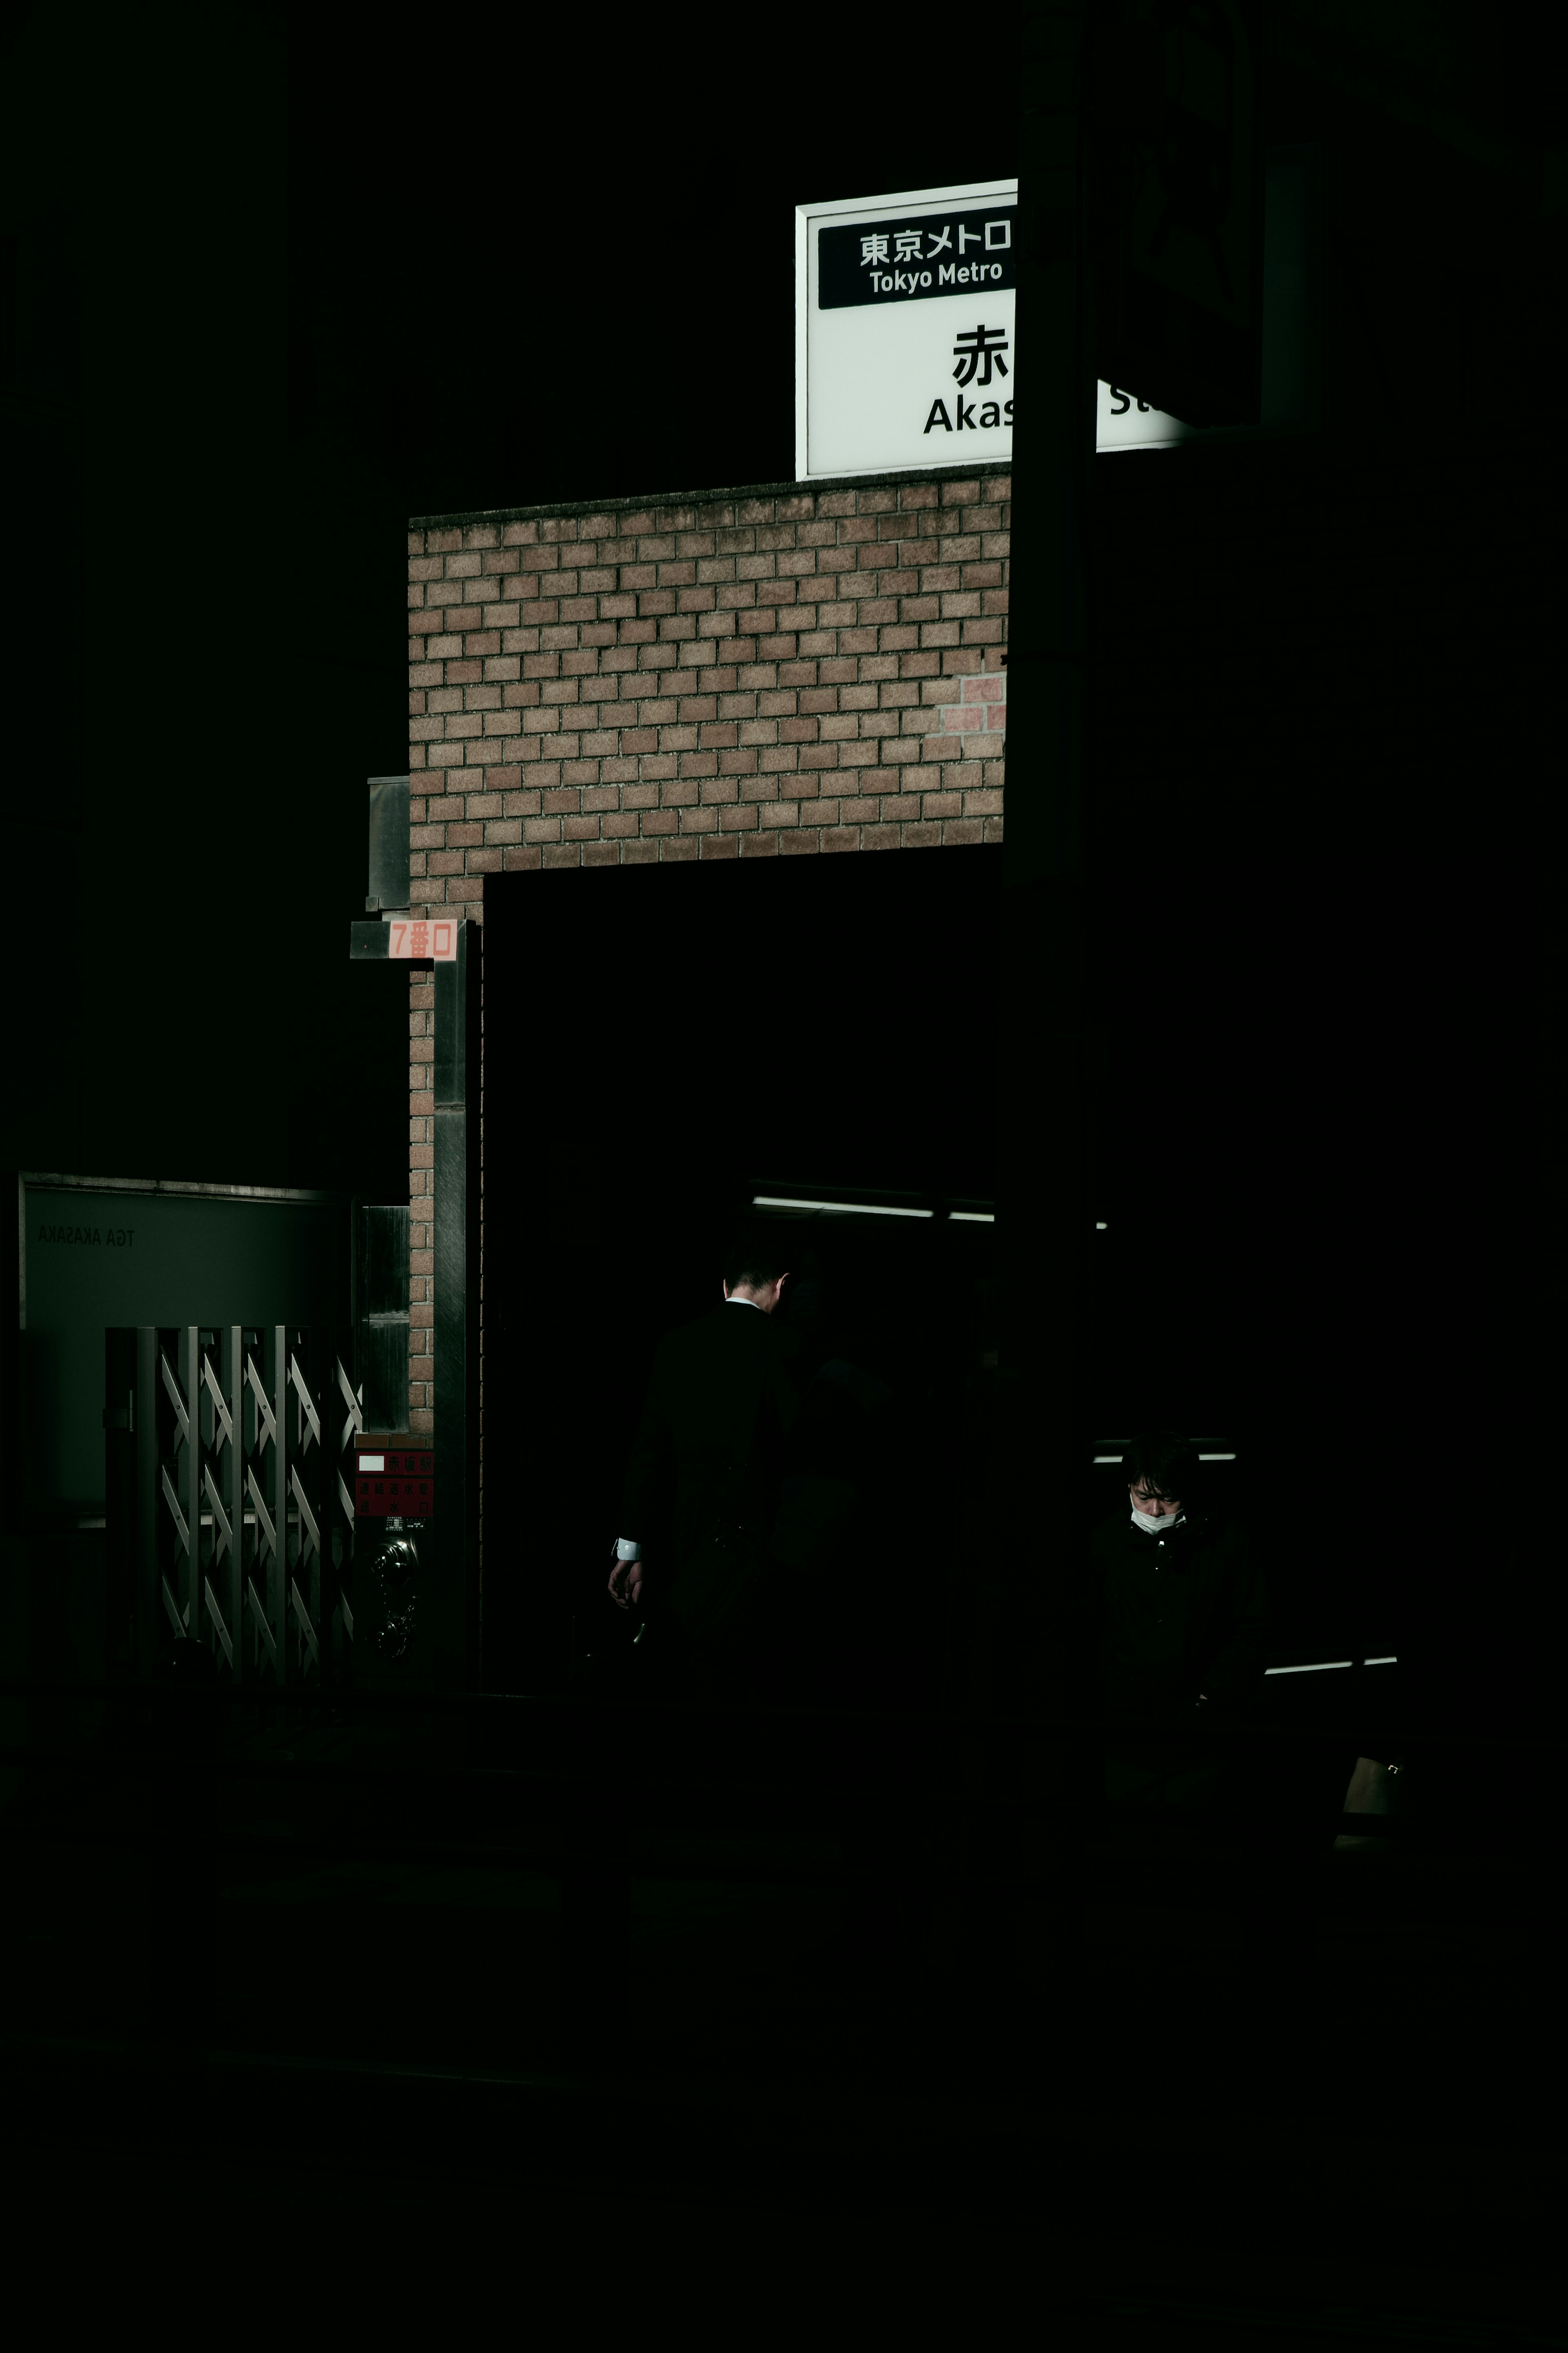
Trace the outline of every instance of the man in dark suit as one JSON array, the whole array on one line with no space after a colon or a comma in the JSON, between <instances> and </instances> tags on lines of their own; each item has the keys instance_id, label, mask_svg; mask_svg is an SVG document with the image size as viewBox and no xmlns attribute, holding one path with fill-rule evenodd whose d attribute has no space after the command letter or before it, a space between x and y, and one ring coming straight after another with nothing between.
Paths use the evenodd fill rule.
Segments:
<instances>
[{"instance_id":1,"label":"man in dark suit","mask_svg":"<svg viewBox=\"0 0 1568 2353\"><path fill-rule=\"evenodd\" d=\"M656 1356L647 1398L631 1453L609 1590L619 1608L645 1609L652 1656L689 1686L722 1696L765 1686L772 1648L767 1614L775 1580L769 1552L786 1445L797 1409L794 1386L781 1358L772 1321L789 1278L776 1243L760 1225L737 1240L724 1263L721 1303L711 1314L667 1337Z\"/></svg>"}]
</instances>

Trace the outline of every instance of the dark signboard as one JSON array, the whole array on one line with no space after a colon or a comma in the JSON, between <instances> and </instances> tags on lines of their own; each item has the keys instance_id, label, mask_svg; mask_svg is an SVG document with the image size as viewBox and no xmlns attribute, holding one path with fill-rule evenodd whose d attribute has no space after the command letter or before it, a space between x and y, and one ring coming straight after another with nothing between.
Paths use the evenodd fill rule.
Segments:
<instances>
[{"instance_id":1,"label":"dark signboard","mask_svg":"<svg viewBox=\"0 0 1568 2353\"><path fill-rule=\"evenodd\" d=\"M817 308L823 311L1012 289L1016 283L1016 206L1010 204L973 210L956 210L821 228L817 247Z\"/></svg>"},{"instance_id":2,"label":"dark signboard","mask_svg":"<svg viewBox=\"0 0 1568 2353\"><path fill-rule=\"evenodd\" d=\"M21 1201L23 1401L26 1471L36 1501L54 1508L94 1514L105 1509L104 1423L105 1328L132 1325L312 1325L347 1315L348 1204L331 1198L201 1187L27 1176L23 1180Z\"/></svg>"},{"instance_id":3,"label":"dark signboard","mask_svg":"<svg viewBox=\"0 0 1568 2353\"><path fill-rule=\"evenodd\" d=\"M1103 382L1135 387L1144 400L1194 427L1256 424L1261 396L1262 179L1258 100L1256 0L1102 0L1090 19L1089 106L1091 159L1089 216L1096 282L1096 373Z\"/></svg>"}]
</instances>

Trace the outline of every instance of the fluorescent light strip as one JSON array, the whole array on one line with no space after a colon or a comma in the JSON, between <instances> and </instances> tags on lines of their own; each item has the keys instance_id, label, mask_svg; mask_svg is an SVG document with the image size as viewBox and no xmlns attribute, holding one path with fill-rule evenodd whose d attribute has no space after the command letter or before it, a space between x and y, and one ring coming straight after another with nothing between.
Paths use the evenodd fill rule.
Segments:
<instances>
[{"instance_id":1,"label":"fluorescent light strip","mask_svg":"<svg viewBox=\"0 0 1568 2353\"><path fill-rule=\"evenodd\" d=\"M1352 1668L1355 1662L1352 1660L1313 1662L1264 1670L1267 1676ZM1370 1666L1398 1663L1396 1655L1363 1659L1362 1665Z\"/></svg>"},{"instance_id":2,"label":"fluorescent light strip","mask_svg":"<svg viewBox=\"0 0 1568 2353\"><path fill-rule=\"evenodd\" d=\"M949 1214L951 1221L995 1222L994 1213L952 1210Z\"/></svg>"},{"instance_id":3,"label":"fluorescent light strip","mask_svg":"<svg viewBox=\"0 0 1568 2353\"><path fill-rule=\"evenodd\" d=\"M1200 1462L1219 1461L1235 1461L1237 1458L1235 1453L1200 1453L1198 1459ZM1121 1454L1102 1454L1092 1457L1095 1465L1107 1465L1120 1463L1123 1459Z\"/></svg>"},{"instance_id":4,"label":"fluorescent light strip","mask_svg":"<svg viewBox=\"0 0 1568 2353\"><path fill-rule=\"evenodd\" d=\"M1335 1661L1273 1668L1265 1670L1266 1676L1352 1668L1354 1661ZM1396 1655L1364 1659L1362 1662L1363 1668L1398 1663Z\"/></svg>"},{"instance_id":5,"label":"fluorescent light strip","mask_svg":"<svg viewBox=\"0 0 1568 2353\"><path fill-rule=\"evenodd\" d=\"M921 1219L931 1219L934 1213L931 1208L802 1199L787 1197L755 1196L752 1206L842 1214L864 1214Z\"/></svg>"}]
</instances>

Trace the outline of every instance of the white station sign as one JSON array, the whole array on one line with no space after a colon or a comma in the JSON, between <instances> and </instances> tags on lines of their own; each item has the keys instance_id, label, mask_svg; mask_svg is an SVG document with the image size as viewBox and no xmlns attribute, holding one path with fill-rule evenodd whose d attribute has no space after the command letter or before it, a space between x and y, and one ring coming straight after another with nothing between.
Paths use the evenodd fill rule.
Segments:
<instances>
[{"instance_id":1,"label":"white station sign","mask_svg":"<svg viewBox=\"0 0 1568 2353\"><path fill-rule=\"evenodd\" d=\"M1006 180L796 207L796 479L806 480L1007 460L1013 453L1017 182ZM1183 438L1188 428L1118 389L1100 385L1097 446L1106 449L1171 442Z\"/></svg>"}]
</instances>

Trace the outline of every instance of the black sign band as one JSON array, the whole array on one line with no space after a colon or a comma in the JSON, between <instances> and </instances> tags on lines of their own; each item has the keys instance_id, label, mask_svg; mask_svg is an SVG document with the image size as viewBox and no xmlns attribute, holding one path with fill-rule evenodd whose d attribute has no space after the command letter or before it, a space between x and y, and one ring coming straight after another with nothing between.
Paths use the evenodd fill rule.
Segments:
<instances>
[{"instance_id":1,"label":"black sign band","mask_svg":"<svg viewBox=\"0 0 1568 2353\"><path fill-rule=\"evenodd\" d=\"M1016 205L1012 202L984 210L932 214L907 219L820 228L817 242L817 309L828 310L1013 289L1016 283Z\"/></svg>"}]
</instances>

